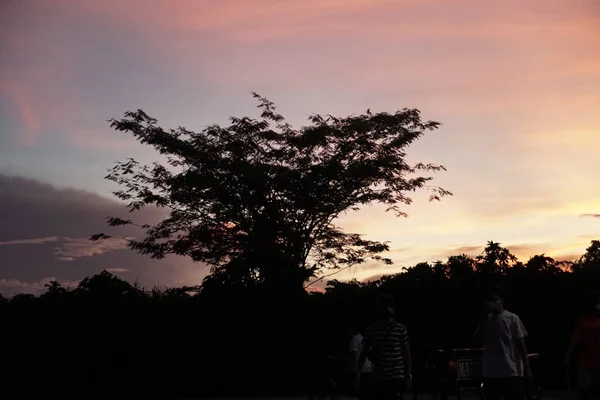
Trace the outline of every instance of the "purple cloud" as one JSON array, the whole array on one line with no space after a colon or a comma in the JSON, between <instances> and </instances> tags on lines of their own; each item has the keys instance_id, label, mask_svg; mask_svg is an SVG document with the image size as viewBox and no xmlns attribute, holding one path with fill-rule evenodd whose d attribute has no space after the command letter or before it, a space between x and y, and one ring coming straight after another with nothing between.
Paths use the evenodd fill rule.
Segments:
<instances>
[{"instance_id":1,"label":"purple cloud","mask_svg":"<svg viewBox=\"0 0 600 400\"><path fill-rule=\"evenodd\" d=\"M130 238L142 235L142 231L135 227L110 228L106 224L106 217L113 216L124 218L132 218L123 204L96 194L70 188L58 188L36 180L0 174L0 263L0 292L5 293L21 290L31 293L43 291L43 282L48 282L49 277L55 277L58 281L75 282L106 269L115 273L127 272L128 277L150 287L156 285L167 286L189 284L198 284L208 271L207 267L185 258L174 256L161 260L153 260L127 249L125 240L116 239L94 242L87 240L93 234L101 232L124 238ZM149 208L132 215L138 222L155 223L165 215L159 210Z\"/></svg>"}]
</instances>

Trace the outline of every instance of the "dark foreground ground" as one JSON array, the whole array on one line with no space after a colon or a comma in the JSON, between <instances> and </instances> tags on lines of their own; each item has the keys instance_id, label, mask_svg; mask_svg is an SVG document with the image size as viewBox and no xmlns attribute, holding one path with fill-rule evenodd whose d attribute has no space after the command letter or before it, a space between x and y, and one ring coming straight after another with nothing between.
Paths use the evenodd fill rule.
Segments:
<instances>
[{"instance_id":1,"label":"dark foreground ground","mask_svg":"<svg viewBox=\"0 0 600 400\"><path fill-rule=\"evenodd\" d=\"M577 396L574 392L560 391L553 391L542 394L542 400L577 400ZM283 397L251 397L245 398L243 397L226 399L229 400L307 400L307 398L299 396L287 397L281 396ZM464 393L462 399L465 400L479 400L477 393ZM355 398L349 397L338 397L338 400L355 400ZM420 400L429 400L429 396L421 395L417 398ZM407 394L404 398L406 400L413 400L413 396L411 394ZM196 398L181 398L178 400L196 400ZM448 400L454 400L458 398L455 396L449 396Z\"/></svg>"}]
</instances>

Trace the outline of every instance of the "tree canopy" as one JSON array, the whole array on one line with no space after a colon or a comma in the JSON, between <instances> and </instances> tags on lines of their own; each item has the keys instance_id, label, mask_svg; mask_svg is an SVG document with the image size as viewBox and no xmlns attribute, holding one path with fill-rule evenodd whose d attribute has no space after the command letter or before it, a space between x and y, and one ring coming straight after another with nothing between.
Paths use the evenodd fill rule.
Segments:
<instances>
[{"instance_id":1,"label":"tree canopy","mask_svg":"<svg viewBox=\"0 0 600 400\"><path fill-rule=\"evenodd\" d=\"M183 255L212 266L210 279L235 285L260 285L299 288L319 271L326 269L340 269L372 260L391 263L383 254L388 248L388 243L364 239L360 234L343 231L334 221L343 213L369 204L380 203L397 216L406 215L402 207L411 203L410 193L421 189L430 190L430 201L451 194L442 188L430 185L431 173L445 169L440 165L420 163L410 165L406 159L406 148L428 131L437 129L441 124L433 121L423 121L419 109L405 109L392 113L366 113L340 118L315 114L309 117L309 125L294 129L266 98L254 94L261 112L260 119L231 117L229 126L211 125L197 133L182 127L164 130L156 120L141 110L125 113L124 118L109 121L114 129L132 134L140 143L151 146L166 158L167 162L142 165L132 158L116 164L106 178L119 184L122 189L113 193L120 199L128 202L128 209L133 212L149 205L167 209L169 214L157 224L149 225L113 217L108 220L110 226L136 224L144 230L144 238L130 241L130 249L159 259L168 254ZM92 240L107 238L110 234L93 235Z\"/></svg>"}]
</instances>

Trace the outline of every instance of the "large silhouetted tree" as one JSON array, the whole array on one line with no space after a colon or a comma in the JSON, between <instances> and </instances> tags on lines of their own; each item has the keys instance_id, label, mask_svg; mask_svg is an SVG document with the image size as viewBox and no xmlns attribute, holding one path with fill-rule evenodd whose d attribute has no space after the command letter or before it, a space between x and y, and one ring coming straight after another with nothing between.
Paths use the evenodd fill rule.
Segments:
<instances>
[{"instance_id":1,"label":"large silhouetted tree","mask_svg":"<svg viewBox=\"0 0 600 400\"><path fill-rule=\"evenodd\" d=\"M333 223L341 214L367 204L381 203L397 215L404 215L403 206L412 202L408 194L419 189L430 189L432 201L448 194L443 188L428 186L431 172L442 170L442 166L422 163L408 165L405 149L427 131L439 128L438 122L422 121L418 109L405 109L392 113L367 113L341 118L317 115L309 116L310 125L295 130L276 112L274 104L254 93L262 113L260 119L231 117L229 126L212 125L197 133L181 127L174 130L163 129L143 111L127 112L124 118L110 121L114 129L132 134L139 142L153 147L168 160L166 164L141 165L132 159L117 164L106 177L123 187L114 195L128 202L131 212L150 205L168 209L168 216L155 225L139 225L146 231L143 239L130 241L130 248L158 259L170 253L187 256L212 266L212 279L246 286L259 283L284 287L299 287L317 272L328 268L339 269L371 260L392 263L382 255L389 248L386 243L363 239L359 234L345 232ZM134 224L132 220L109 218L110 226ZM92 239L107 238L102 233Z\"/></svg>"}]
</instances>

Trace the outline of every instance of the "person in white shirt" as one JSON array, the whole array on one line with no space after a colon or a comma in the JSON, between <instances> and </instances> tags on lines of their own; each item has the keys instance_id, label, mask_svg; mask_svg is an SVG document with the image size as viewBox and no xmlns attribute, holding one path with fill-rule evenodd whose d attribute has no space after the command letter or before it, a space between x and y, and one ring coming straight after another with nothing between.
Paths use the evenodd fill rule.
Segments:
<instances>
[{"instance_id":1,"label":"person in white shirt","mask_svg":"<svg viewBox=\"0 0 600 400\"><path fill-rule=\"evenodd\" d=\"M351 334L352 334L349 347L349 353L350 371L353 377L359 375L359 381L354 383L355 387L354 388L357 392L358 397L364 398L366 390L368 386L371 369L372 368L370 360L367 358L360 371L358 371L359 356L363 347L363 336L360 328L353 327L351 330Z\"/></svg>"},{"instance_id":2,"label":"person in white shirt","mask_svg":"<svg viewBox=\"0 0 600 400\"><path fill-rule=\"evenodd\" d=\"M482 319L477 330L477 334L483 342L483 350L484 356L483 361L484 391L486 400L525 400L524 377L531 379L531 370L524 341L527 333L519 317L515 314L504 309L504 291L496 286L490 293L485 304Z\"/></svg>"}]
</instances>

